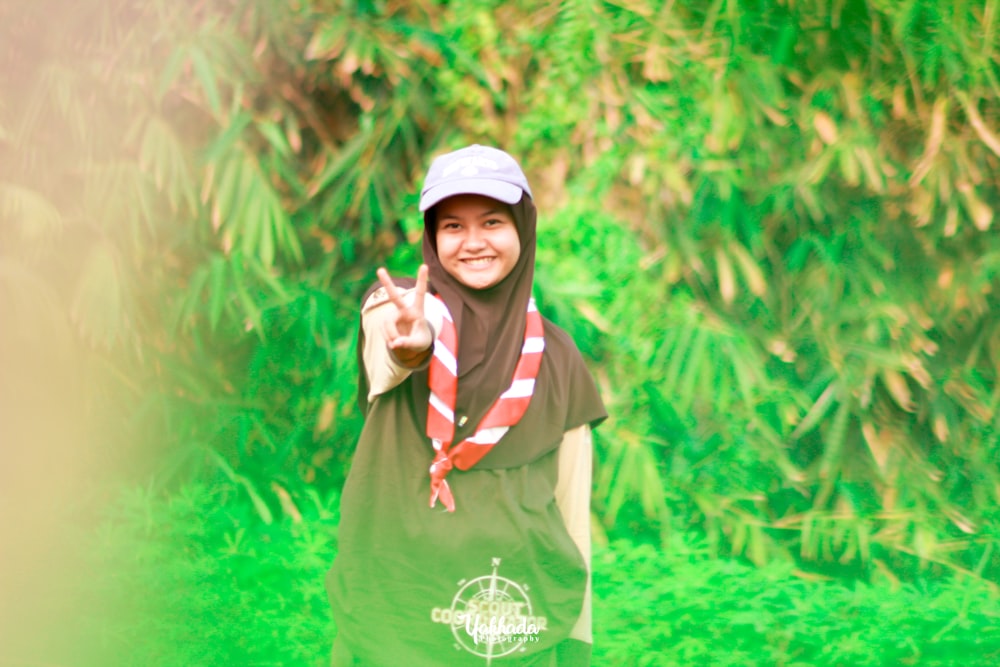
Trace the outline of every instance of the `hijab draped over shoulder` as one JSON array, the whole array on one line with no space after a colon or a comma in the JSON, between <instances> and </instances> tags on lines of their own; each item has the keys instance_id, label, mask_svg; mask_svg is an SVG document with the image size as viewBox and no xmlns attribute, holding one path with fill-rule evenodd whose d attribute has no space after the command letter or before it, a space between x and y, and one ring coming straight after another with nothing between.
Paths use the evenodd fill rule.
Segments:
<instances>
[{"instance_id":1,"label":"hijab draped over shoulder","mask_svg":"<svg viewBox=\"0 0 1000 667\"><path fill-rule=\"evenodd\" d=\"M424 212L423 259L429 270L429 291L443 300L452 316L458 335L458 395L455 414L467 417L463 426L456 425L456 441L471 434L495 401L510 385L523 343L527 306L532 294L536 252L537 211L530 196L526 191L517 202L509 206L519 237L520 255L512 271L497 284L486 289L474 289L461 283L444 269L437 254L435 207ZM506 467L527 463L557 446L566 431L583 424L597 424L607 416L593 380L576 347L567 334L547 320L543 320L546 340L542 366L530 405L523 417L478 464L479 468ZM429 394L427 370L418 370L411 375L413 409L422 430L425 424ZM359 378L359 401L364 408L368 389L363 368ZM402 286L411 287L414 281L393 279Z\"/></svg>"}]
</instances>

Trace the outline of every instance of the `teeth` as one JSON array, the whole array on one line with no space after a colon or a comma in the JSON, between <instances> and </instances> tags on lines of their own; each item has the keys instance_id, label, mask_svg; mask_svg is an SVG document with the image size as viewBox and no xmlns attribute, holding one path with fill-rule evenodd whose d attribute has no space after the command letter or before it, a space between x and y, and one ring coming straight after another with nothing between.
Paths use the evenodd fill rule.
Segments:
<instances>
[{"instance_id":1,"label":"teeth","mask_svg":"<svg viewBox=\"0 0 1000 667\"><path fill-rule=\"evenodd\" d=\"M470 259L464 260L466 263L474 265L484 265L492 262L492 258L479 258L475 259Z\"/></svg>"}]
</instances>

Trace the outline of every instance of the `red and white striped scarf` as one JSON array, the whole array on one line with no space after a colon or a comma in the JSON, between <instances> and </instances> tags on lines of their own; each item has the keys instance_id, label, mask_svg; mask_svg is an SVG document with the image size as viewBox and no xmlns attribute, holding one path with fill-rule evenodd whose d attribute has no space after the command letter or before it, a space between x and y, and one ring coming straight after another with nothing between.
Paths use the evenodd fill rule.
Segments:
<instances>
[{"instance_id":1,"label":"red and white striped scarf","mask_svg":"<svg viewBox=\"0 0 1000 667\"><path fill-rule=\"evenodd\" d=\"M441 332L435 344L429 368L429 384L430 392L426 432L434 447L435 457L430 468L431 485L430 506L434 507L439 497L449 512L455 511L454 499L445 478L454 466L466 471L480 461L523 416L531 400L544 349L544 332L542 320L533 299L529 299L523 345L510 387L499 396L477 427L474 435L453 445L458 382L457 365L458 342L456 327L445 305Z\"/></svg>"}]
</instances>

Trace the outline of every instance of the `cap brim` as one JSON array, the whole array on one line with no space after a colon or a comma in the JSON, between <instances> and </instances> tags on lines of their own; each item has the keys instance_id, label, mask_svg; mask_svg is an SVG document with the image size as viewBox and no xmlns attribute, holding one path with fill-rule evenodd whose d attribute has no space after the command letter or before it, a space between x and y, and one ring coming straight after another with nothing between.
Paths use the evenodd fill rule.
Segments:
<instances>
[{"instance_id":1,"label":"cap brim","mask_svg":"<svg viewBox=\"0 0 1000 667\"><path fill-rule=\"evenodd\" d=\"M446 182L431 188L422 194L419 205L419 211L424 212L443 200L449 197L462 194L474 194L486 196L511 205L518 203L522 197L523 191L519 186L506 182L493 179L468 178L459 180Z\"/></svg>"}]
</instances>

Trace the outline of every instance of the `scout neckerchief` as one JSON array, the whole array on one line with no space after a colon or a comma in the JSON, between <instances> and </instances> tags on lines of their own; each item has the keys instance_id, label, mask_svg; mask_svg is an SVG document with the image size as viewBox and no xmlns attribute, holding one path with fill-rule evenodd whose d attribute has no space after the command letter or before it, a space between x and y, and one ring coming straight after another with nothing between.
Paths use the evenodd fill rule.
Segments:
<instances>
[{"instance_id":1,"label":"scout neckerchief","mask_svg":"<svg viewBox=\"0 0 1000 667\"><path fill-rule=\"evenodd\" d=\"M440 334L435 344L429 368L428 381L430 391L426 432L434 447L435 457L430 468L431 484L430 507L434 507L439 497L449 512L455 511L454 499L445 478L453 466L467 471L486 455L524 414L530 402L541 363L544 341L543 322L533 300L529 298L523 344L510 387L498 397L477 427L474 435L453 445L458 382L457 361L458 340L455 326L446 305Z\"/></svg>"}]
</instances>

